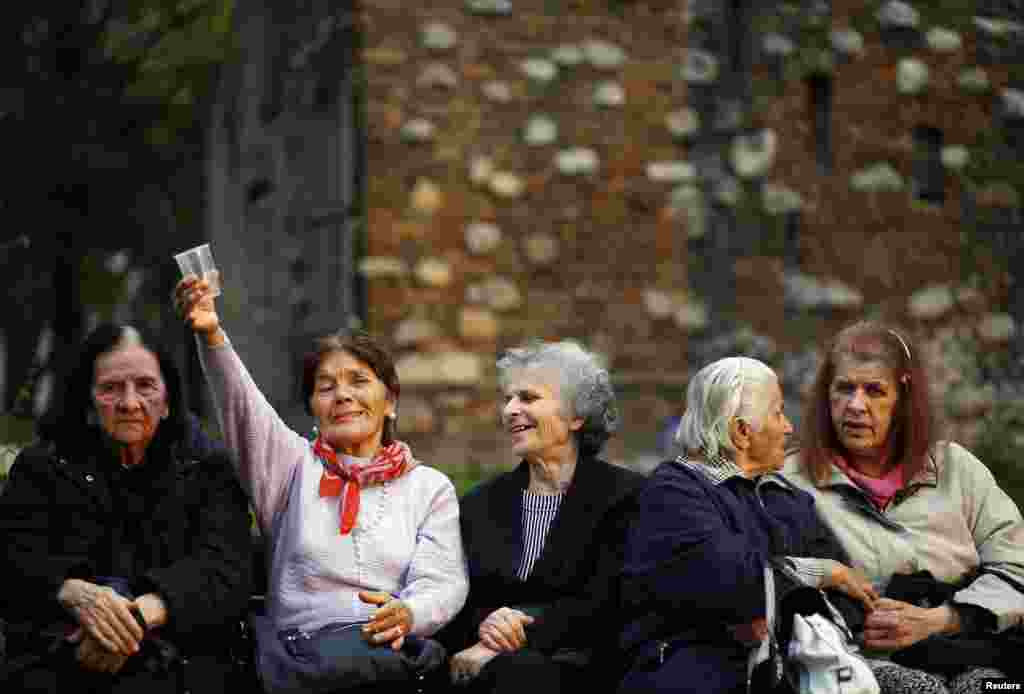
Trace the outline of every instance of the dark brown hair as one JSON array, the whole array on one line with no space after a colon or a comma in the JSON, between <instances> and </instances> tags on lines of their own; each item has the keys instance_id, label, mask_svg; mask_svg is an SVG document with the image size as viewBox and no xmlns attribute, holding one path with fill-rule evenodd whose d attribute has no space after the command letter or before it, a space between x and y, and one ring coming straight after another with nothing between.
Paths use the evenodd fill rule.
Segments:
<instances>
[{"instance_id":1,"label":"dark brown hair","mask_svg":"<svg viewBox=\"0 0 1024 694\"><path fill-rule=\"evenodd\" d=\"M899 392L889 436L893 459L905 467L907 479L918 471L923 464L936 434L936 421L932 407L928 378L922 363L920 351L907 333L874 321L860 321L842 329L830 344L805 407L801 463L808 476L816 483L822 483L831 473L830 454L843 452L831 418L830 389L840 357L851 358L862 362L879 361L894 372Z\"/></svg>"},{"instance_id":2,"label":"dark brown hair","mask_svg":"<svg viewBox=\"0 0 1024 694\"><path fill-rule=\"evenodd\" d=\"M303 356L302 371L302 393L303 403L307 413L312 415L310 402L314 389L317 370L324 359L329 355L340 352L347 353L368 365L375 375L386 387L393 400L397 402L400 391L400 384L394 363L389 353L367 334L361 331L351 332L339 331L315 339L310 350ZM394 420L386 416L383 428L382 445L389 445L394 439L395 429Z\"/></svg>"}]
</instances>

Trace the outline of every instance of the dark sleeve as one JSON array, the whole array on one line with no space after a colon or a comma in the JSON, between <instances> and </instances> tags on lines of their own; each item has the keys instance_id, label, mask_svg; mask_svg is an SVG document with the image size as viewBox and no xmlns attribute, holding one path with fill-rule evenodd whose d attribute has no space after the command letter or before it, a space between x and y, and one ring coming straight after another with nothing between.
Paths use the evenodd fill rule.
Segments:
<instances>
[{"instance_id":1,"label":"dark sleeve","mask_svg":"<svg viewBox=\"0 0 1024 694\"><path fill-rule=\"evenodd\" d=\"M638 483L634 482L626 493L609 508L589 540L596 543L597 556L594 571L578 593L564 597L544 606L541 616L526 629L529 647L549 652L563 646L597 646L602 639L616 639L619 631L618 610L619 602L618 583L623 564L626 538L629 527L636 514Z\"/></svg>"},{"instance_id":2,"label":"dark sleeve","mask_svg":"<svg viewBox=\"0 0 1024 694\"><path fill-rule=\"evenodd\" d=\"M746 623L765 615L764 567L768 558L767 548L753 547L748 537L729 526L724 515L707 490L696 480L680 473L676 476L656 473L641 497L638 519L629 532L622 586L624 604L629 612L645 614L655 612L689 625Z\"/></svg>"},{"instance_id":3,"label":"dark sleeve","mask_svg":"<svg viewBox=\"0 0 1024 694\"><path fill-rule=\"evenodd\" d=\"M65 532L63 519L67 509L57 503L56 497L58 485L50 456L37 450L27 450L20 454L13 465L0 499L0 546L4 547L0 559L0 573L4 582L4 595L0 600L6 603L5 614L30 615L34 623L47 623L61 619L65 615L55 596L65 580L71 578L91 578L96 572L89 555L90 545L76 534Z\"/></svg>"},{"instance_id":4,"label":"dark sleeve","mask_svg":"<svg viewBox=\"0 0 1024 694\"><path fill-rule=\"evenodd\" d=\"M143 577L140 592L147 592L149 586L167 602L170 627L179 632L186 632L201 626L221 625L228 619L241 613L247 602L252 586L252 542L249 525L247 500L224 455L215 455L196 466L185 481L191 488L185 493L189 497L198 493L198 502L191 511L196 515L191 525L195 530L195 536L187 539L191 553L165 567L149 570Z\"/></svg>"},{"instance_id":5,"label":"dark sleeve","mask_svg":"<svg viewBox=\"0 0 1024 694\"><path fill-rule=\"evenodd\" d=\"M962 634L975 634L996 632L997 624L997 619L995 614L989 610L977 605L953 602L949 605L957 612L960 619Z\"/></svg>"}]
</instances>

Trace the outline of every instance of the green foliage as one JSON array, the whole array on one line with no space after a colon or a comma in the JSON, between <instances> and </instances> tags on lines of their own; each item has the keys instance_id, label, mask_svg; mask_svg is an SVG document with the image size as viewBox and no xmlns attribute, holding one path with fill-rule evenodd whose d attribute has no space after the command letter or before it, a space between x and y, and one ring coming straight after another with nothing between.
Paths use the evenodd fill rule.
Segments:
<instances>
[{"instance_id":1,"label":"green foliage","mask_svg":"<svg viewBox=\"0 0 1024 694\"><path fill-rule=\"evenodd\" d=\"M1011 496L1019 507L1024 508L1024 427L1024 401L1016 400L1000 402L984 420L980 434L972 447L972 451L992 472L1001 488Z\"/></svg>"}]
</instances>

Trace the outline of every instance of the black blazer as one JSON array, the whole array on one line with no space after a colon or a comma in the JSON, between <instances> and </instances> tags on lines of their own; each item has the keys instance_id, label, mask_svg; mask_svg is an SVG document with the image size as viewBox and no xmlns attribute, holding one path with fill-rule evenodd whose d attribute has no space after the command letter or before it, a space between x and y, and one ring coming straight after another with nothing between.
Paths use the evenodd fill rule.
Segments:
<instances>
[{"instance_id":1,"label":"black blazer","mask_svg":"<svg viewBox=\"0 0 1024 694\"><path fill-rule=\"evenodd\" d=\"M617 615L618 592L617 587L627 526L635 509L636 497L644 477L639 474L594 458L581 459L543 548L527 581L520 581L516 575L523 550L522 523L522 492L528 487L529 469L525 461L516 468L478 486L462 497L460 514L462 537L468 564L470 592L463 610L441 637L453 651L476 644L479 624L492 611L503 606L541 608L541 615L527 629L528 647L549 653L561 648L598 649L611 647L619 630Z\"/></svg>"}]
</instances>

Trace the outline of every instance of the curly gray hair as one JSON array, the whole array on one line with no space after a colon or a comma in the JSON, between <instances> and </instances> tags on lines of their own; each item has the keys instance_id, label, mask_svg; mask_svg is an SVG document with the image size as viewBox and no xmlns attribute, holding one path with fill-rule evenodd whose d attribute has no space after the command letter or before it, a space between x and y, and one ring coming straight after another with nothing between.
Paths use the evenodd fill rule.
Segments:
<instances>
[{"instance_id":1,"label":"curly gray hair","mask_svg":"<svg viewBox=\"0 0 1024 694\"><path fill-rule=\"evenodd\" d=\"M675 440L685 451L700 451L711 457L722 455L731 459L735 453L729 430L729 422L736 417L746 421L756 430L760 429L762 418L767 413L768 399L764 397L765 387L778 381L776 373L761 361L747 357L726 357L705 366L692 378L687 388L686 409L675 435Z\"/></svg>"},{"instance_id":2,"label":"curly gray hair","mask_svg":"<svg viewBox=\"0 0 1024 694\"><path fill-rule=\"evenodd\" d=\"M558 380L564 413L568 416L582 418L583 426L575 432L577 449L582 456L588 457L598 454L617 427L619 418L613 389L608 371L600 365L598 357L571 340L552 343L538 342L508 350L501 355L496 364L500 384L505 387L511 378L510 373L526 370L540 370L552 373Z\"/></svg>"}]
</instances>

